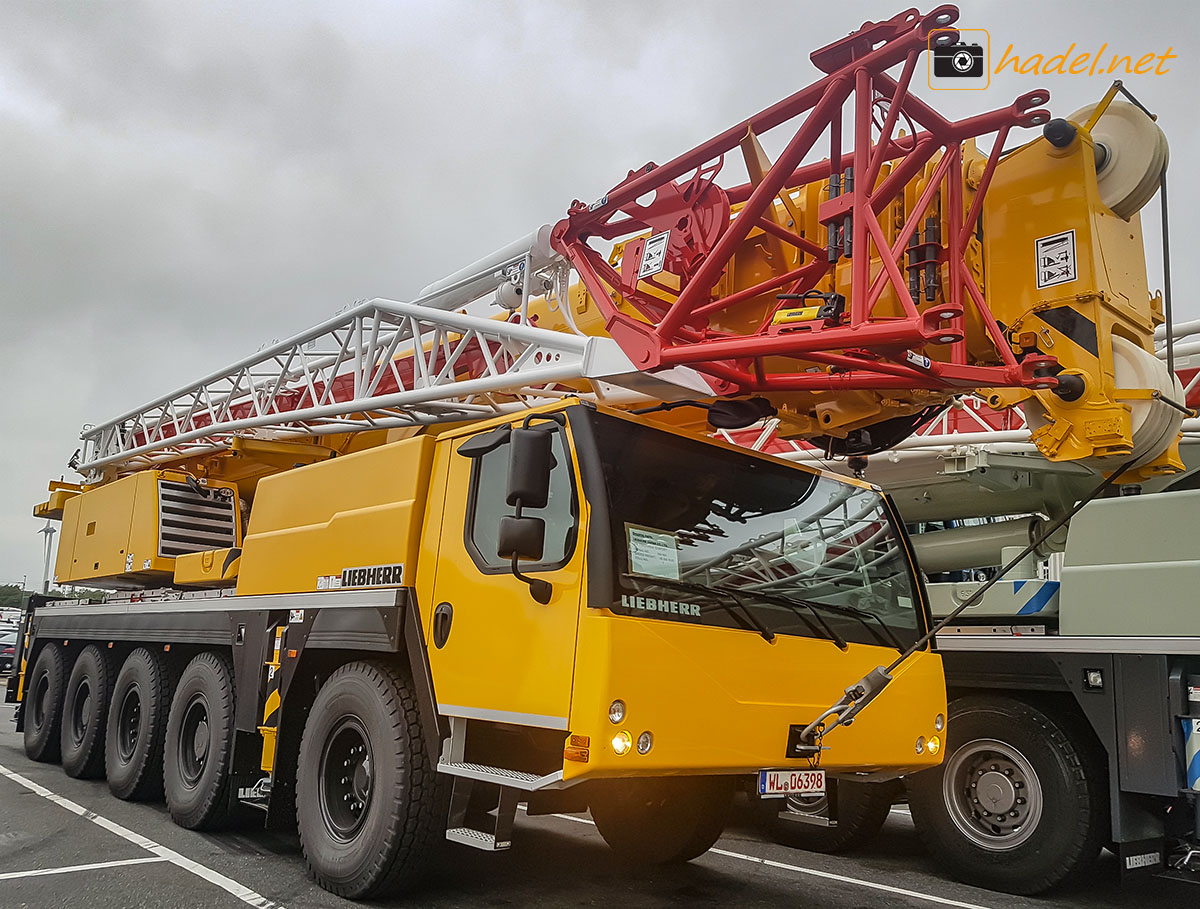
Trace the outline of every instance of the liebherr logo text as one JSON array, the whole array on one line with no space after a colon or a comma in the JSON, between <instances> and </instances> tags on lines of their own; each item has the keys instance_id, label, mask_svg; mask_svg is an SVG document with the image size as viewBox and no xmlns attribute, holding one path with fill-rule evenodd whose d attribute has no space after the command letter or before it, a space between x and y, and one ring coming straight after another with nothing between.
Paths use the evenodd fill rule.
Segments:
<instances>
[{"instance_id":1,"label":"liebherr logo text","mask_svg":"<svg viewBox=\"0 0 1200 909\"><path fill-rule=\"evenodd\" d=\"M341 587L360 587L398 585L402 583L404 564L393 564L343 569L341 577Z\"/></svg>"},{"instance_id":2,"label":"liebherr logo text","mask_svg":"<svg viewBox=\"0 0 1200 909\"><path fill-rule=\"evenodd\" d=\"M1127 856L1125 862L1127 870L1156 866L1161 863L1161 858L1159 852L1153 852L1139 855Z\"/></svg>"},{"instance_id":3,"label":"liebherr logo text","mask_svg":"<svg viewBox=\"0 0 1200 909\"><path fill-rule=\"evenodd\" d=\"M696 617L700 617L700 609L698 605L669 600L664 600L639 596L632 596L622 595L621 604L624 608L652 612L661 612Z\"/></svg>"}]
</instances>

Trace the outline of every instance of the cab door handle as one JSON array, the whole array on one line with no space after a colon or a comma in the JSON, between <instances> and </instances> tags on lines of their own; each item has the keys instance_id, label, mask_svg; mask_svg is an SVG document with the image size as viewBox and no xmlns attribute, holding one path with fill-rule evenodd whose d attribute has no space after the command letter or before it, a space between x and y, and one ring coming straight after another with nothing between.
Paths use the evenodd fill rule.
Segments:
<instances>
[{"instance_id":1,"label":"cab door handle","mask_svg":"<svg viewBox=\"0 0 1200 909\"><path fill-rule=\"evenodd\" d=\"M444 647L449 636L453 619L453 606L448 602L442 602L435 609L433 620L433 641L436 648L440 649Z\"/></svg>"}]
</instances>

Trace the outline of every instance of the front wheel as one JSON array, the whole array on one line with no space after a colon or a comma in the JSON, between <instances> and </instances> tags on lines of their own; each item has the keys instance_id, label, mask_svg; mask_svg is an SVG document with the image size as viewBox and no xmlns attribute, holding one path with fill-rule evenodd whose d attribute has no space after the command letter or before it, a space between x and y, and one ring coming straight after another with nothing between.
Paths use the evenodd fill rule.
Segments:
<instances>
[{"instance_id":1,"label":"front wheel","mask_svg":"<svg viewBox=\"0 0 1200 909\"><path fill-rule=\"evenodd\" d=\"M1010 698L973 696L956 700L950 708L944 764L908 778L909 800L916 829L943 866L963 882L1022 895L1040 893L1085 873L1097 856L1109 830L1104 762L1094 746L1072 722L1058 719L1028 704Z\"/></svg>"},{"instance_id":2,"label":"front wheel","mask_svg":"<svg viewBox=\"0 0 1200 909\"><path fill-rule=\"evenodd\" d=\"M344 897L360 900L412 887L425 875L445 834L448 811L448 787L430 763L413 686L409 678L386 664L362 661L341 666L323 684L313 704L303 733L297 767L297 817L302 850L310 872L323 888Z\"/></svg>"},{"instance_id":3,"label":"front wheel","mask_svg":"<svg viewBox=\"0 0 1200 909\"><path fill-rule=\"evenodd\" d=\"M598 782L588 803L598 830L611 849L625 860L642 864L661 864L691 861L709 850L723 831L733 797L734 778L730 777L628 779Z\"/></svg>"}]
</instances>

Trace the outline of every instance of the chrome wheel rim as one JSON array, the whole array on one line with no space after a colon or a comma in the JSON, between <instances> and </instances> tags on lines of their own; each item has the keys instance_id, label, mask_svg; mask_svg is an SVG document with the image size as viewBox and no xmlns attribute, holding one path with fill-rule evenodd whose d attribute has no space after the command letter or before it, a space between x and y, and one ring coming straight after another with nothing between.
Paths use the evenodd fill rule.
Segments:
<instances>
[{"instance_id":1,"label":"chrome wheel rim","mask_svg":"<svg viewBox=\"0 0 1200 909\"><path fill-rule=\"evenodd\" d=\"M1012 745L992 739L978 739L960 746L947 761L943 779L943 796L951 819L959 831L973 843L990 851L1001 852L1014 849L1026 842L1037 829L1044 807L1043 790L1039 778L1030 761Z\"/></svg>"}]
</instances>

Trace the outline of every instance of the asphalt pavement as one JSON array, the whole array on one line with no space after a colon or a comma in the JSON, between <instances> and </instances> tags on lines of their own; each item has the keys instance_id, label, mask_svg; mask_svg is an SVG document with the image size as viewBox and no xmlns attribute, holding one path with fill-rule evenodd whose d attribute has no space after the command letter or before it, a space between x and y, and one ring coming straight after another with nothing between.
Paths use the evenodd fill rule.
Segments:
<instances>
[{"instance_id":1,"label":"asphalt pavement","mask_svg":"<svg viewBox=\"0 0 1200 909\"><path fill-rule=\"evenodd\" d=\"M493 855L448 844L446 866L425 889L403 901L373 904L440 907L577 906L669 907L692 906L803 906L807 909L843 909L944 906L1001 909L1061 907L1174 909L1200 901L1200 887L1168 881L1143 881L1133 890L1120 888L1116 860L1107 852L1084 888L1039 899L1019 898L961 885L940 872L924 852L904 808L895 809L879 839L867 851L833 858L773 844L742 809L713 851L687 865L665 868L630 868L612 855L586 816L518 817L511 850ZM357 905L324 892L307 879L296 836L253 829L209 835L176 828L162 804L125 803L111 796L104 782L68 779L59 767L27 761L12 722L12 706L0 706L0 908L136 909L158 907L344 909Z\"/></svg>"}]
</instances>

